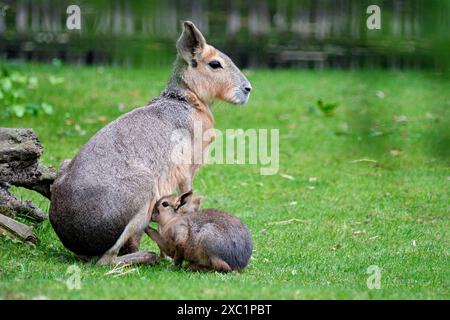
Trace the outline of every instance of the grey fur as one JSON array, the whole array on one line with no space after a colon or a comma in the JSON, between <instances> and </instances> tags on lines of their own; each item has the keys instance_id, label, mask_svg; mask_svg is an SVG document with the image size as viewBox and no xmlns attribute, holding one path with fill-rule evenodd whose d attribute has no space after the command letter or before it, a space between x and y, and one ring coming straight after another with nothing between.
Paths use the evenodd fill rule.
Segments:
<instances>
[{"instance_id":1,"label":"grey fur","mask_svg":"<svg viewBox=\"0 0 450 320\"><path fill-rule=\"evenodd\" d=\"M59 175L52 187L52 198L50 210L50 221L64 245L73 252L83 255L99 255L107 251L116 241L130 220L148 200L159 196L157 183L160 177L168 175L175 165L171 163L169 151L172 147L170 137L172 131L181 127L191 131L191 108L187 102L162 96L146 107L136 109L112 122L93 136ZM178 185L171 185L170 188L175 189Z\"/></svg>"}]
</instances>

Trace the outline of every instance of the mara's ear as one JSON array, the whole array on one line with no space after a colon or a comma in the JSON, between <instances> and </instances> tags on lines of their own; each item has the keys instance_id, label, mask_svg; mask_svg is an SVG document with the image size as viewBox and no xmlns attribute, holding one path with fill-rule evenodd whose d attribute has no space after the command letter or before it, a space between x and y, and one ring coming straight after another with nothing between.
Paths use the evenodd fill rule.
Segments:
<instances>
[{"instance_id":1,"label":"mara's ear","mask_svg":"<svg viewBox=\"0 0 450 320\"><path fill-rule=\"evenodd\" d=\"M176 210L177 213L182 214L188 213L195 212L199 211L200 203L204 200L204 196L197 196L193 194L192 190L180 196L180 199L179 204Z\"/></svg>"},{"instance_id":2,"label":"mara's ear","mask_svg":"<svg viewBox=\"0 0 450 320\"><path fill-rule=\"evenodd\" d=\"M180 195L179 200L179 204L177 209L189 202L190 202L193 196L193 190L191 190L187 192Z\"/></svg>"},{"instance_id":3,"label":"mara's ear","mask_svg":"<svg viewBox=\"0 0 450 320\"><path fill-rule=\"evenodd\" d=\"M183 21L183 32L178 40L176 45L178 52L185 61L190 64L192 63L195 64L192 60L196 60L201 54L206 45L205 39L201 33L194 24L190 21Z\"/></svg>"}]
</instances>

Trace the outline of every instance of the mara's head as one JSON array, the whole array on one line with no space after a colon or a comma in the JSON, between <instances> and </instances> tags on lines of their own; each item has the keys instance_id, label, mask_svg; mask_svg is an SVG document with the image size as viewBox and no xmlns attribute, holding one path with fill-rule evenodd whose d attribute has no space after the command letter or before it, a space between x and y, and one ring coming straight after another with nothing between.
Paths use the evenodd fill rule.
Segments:
<instances>
[{"instance_id":1,"label":"mara's head","mask_svg":"<svg viewBox=\"0 0 450 320\"><path fill-rule=\"evenodd\" d=\"M228 56L212 46L207 44L204 37L194 24L188 20L183 23L183 31L177 42L178 62L181 67L176 71L181 73L180 76L186 86L198 96L204 103L209 103L216 99L223 100L235 104L245 104L248 100L252 88L250 83Z\"/></svg>"},{"instance_id":2,"label":"mara's head","mask_svg":"<svg viewBox=\"0 0 450 320\"><path fill-rule=\"evenodd\" d=\"M194 212L198 211L201 203L204 199L204 196L200 196L194 195L192 190L178 196L172 195L165 196L158 200L155 205L152 212L151 221L156 222L159 224L164 224L171 219L178 215Z\"/></svg>"},{"instance_id":3,"label":"mara's head","mask_svg":"<svg viewBox=\"0 0 450 320\"><path fill-rule=\"evenodd\" d=\"M171 219L176 216L176 209L179 204L179 197L174 195L169 195L163 197L157 201L153 209L151 217L151 221L153 221L159 224L164 224Z\"/></svg>"}]
</instances>

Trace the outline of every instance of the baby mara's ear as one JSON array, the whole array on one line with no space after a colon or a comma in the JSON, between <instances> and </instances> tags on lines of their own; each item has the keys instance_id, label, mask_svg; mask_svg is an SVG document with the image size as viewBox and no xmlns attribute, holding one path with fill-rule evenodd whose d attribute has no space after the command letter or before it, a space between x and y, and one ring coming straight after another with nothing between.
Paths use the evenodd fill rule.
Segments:
<instances>
[{"instance_id":1,"label":"baby mara's ear","mask_svg":"<svg viewBox=\"0 0 450 320\"><path fill-rule=\"evenodd\" d=\"M191 202L192 200L193 194L193 190L191 190L189 191L184 193L179 196L178 205L176 209L178 210L181 207Z\"/></svg>"},{"instance_id":2,"label":"baby mara's ear","mask_svg":"<svg viewBox=\"0 0 450 320\"><path fill-rule=\"evenodd\" d=\"M194 196L193 203L196 207L195 211L196 210L197 212L201 204L205 198L205 196L201 196L202 195L198 196Z\"/></svg>"},{"instance_id":3,"label":"baby mara's ear","mask_svg":"<svg viewBox=\"0 0 450 320\"><path fill-rule=\"evenodd\" d=\"M197 196L193 194L192 190L182 195L181 194L179 204L177 209L177 213L181 214L185 214L185 213L198 211L200 205L204 198L204 196Z\"/></svg>"}]
</instances>

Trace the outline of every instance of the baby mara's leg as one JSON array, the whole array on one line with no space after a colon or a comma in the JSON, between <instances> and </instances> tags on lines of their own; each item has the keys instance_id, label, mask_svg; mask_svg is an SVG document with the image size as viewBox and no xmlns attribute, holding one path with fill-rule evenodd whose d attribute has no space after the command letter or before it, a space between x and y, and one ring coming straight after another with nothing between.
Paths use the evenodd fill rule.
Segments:
<instances>
[{"instance_id":1,"label":"baby mara's leg","mask_svg":"<svg viewBox=\"0 0 450 320\"><path fill-rule=\"evenodd\" d=\"M154 241L155 241L158 246L160 250L160 257L162 257L165 255L169 256L170 254L169 250L164 240L160 235L158 231L150 227L146 227L145 229L145 233Z\"/></svg>"},{"instance_id":2,"label":"baby mara's leg","mask_svg":"<svg viewBox=\"0 0 450 320\"><path fill-rule=\"evenodd\" d=\"M216 257L212 257L214 258L211 258L211 266L214 271L223 272L231 272L232 270L228 263L221 259Z\"/></svg>"},{"instance_id":3,"label":"baby mara's leg","mask_svg":"<svg viewBox=\"0 0 450 320\"><path fill-rule=\"evenodd\" d=\"M196 263L191 262L188 266L191 271L208 272L215 272L213 271L222 272L231 272L232 270L230 266L226 262L219 258L211 258L210 264L208 265L204 265Z\"/></svg>"},{"instance_id":4,"label":"baby mara's leg","mask_svg":"<svg viewBox=\"0 0 450 320\"><path fill-rule=\"evenodd\" d=\"M175 242L173 246L169 245L159 233L154 229L150 227L146 227L145 231L150 238L157 243L158 247L160 248L161 252L173 258L174 263L176 267L180 267L184 259L184 250L183 245L179 242L180 234L176 234L175 238ZM184 228L182 227L178 230L182 230L183 235Z\"/></svg>"},{"instance_id":5,"label":"baby mara's leg","mask_svg":"<svg viewBox=\"0 0 450 320\"><path fill-rule=\"evenodd\" d=\"M175 250L174 256L173 258L175 267L181 267L184 259L184 251L183 247L179 244L177 244Z\"/></svg>"},{"instance_id":6,"label":"baby mara's leg","mask_svg":"<svg viewBox=\"0 0 450 320\"><path fill-rule=\"evenodd\" d=\"M188 267L191 271L198 272L207 272L211 271L211 268L196 263L190 262L192 263L189 263Z\"/></svg>"}]
</instances>

